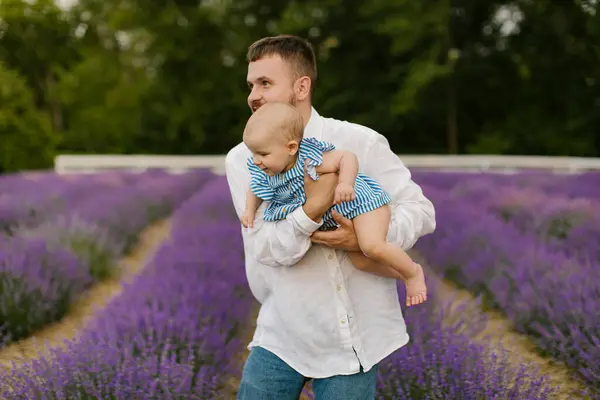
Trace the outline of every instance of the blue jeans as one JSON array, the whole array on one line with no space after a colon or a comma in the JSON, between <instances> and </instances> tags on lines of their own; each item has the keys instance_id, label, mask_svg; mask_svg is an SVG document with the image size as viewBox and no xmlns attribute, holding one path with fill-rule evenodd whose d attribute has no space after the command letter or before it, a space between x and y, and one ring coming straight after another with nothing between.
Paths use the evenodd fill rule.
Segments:
<instances>
[{"instance_id":1,"label":"blue jeans","mask_svg":"<svg viewBox=\"0 0 600 400\"><path fill-rule=\"evenodd\" d=\"M237 400L297 400L304 385L309 379L303 376L290 367L276 355L261 347L253 347L243 369L241 381L237 396ZM376 388L377 365L366 373L362 371L353 375L340 375L327 378L313 380L312 387L315 400L375 400Z\"/></svg>"}]
</instances>

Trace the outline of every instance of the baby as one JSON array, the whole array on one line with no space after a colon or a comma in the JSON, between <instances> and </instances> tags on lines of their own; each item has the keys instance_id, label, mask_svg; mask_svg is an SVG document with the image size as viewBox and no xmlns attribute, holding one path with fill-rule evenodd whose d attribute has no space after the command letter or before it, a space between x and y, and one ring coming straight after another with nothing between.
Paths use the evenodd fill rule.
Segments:
<instances>
[{"instance_id":1,"label":"baby","mask_svg":"<svg viewBox=\"0 0 600 400\"><path fill-rule=\"evenodd\" d=\"M322 229L337 228L330 211L334 210L352 221L361 251L368 258L377 262L375 267L370 263L360 262L350 253L352 262L358 269L384 276L392 275L405 281L407 293L406 306L420 304L427 299L427 290L423 270L401 249L385 242L391 214L388 204L392 199L375 180L358 172L358 159L354 153L335 149L333 144L310 138L303 138L303 119L293 106L280 102L271 102L263 105L248 120L242 139L253 154L247 162L251 177L250 189L247 195L245 212L240 219L245 228L253 227L256 211L263 201L271 202L264 212L264 221L275 221L283 219L290 213L303 205L306 199L304 191L304 165L311 179L318 180L318 174L338 172L339 176L332 208L324 215Z\"/></svg>"}]
</instances>

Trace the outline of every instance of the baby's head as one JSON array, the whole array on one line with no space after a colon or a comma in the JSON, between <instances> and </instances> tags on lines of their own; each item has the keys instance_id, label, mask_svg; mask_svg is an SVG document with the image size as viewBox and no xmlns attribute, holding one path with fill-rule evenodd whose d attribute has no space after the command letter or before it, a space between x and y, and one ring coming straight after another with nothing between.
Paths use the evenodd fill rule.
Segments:
<instances>
[{"instance_id":1,"label":"baby's head","mask_svg":"<svg viewBox=\"0 0 600 400\"><path fill-rule=\"evenodd\" d=\"M256 112L252 114L247 123L243 135L243 141L253 154L253 158L256 165L269 175L275 175L285 172L291 168L295 163L299 145L303 137L304 125L302 117L292 105L282 102L268 102L261 106Z\"/></svg>"}]
</instances>

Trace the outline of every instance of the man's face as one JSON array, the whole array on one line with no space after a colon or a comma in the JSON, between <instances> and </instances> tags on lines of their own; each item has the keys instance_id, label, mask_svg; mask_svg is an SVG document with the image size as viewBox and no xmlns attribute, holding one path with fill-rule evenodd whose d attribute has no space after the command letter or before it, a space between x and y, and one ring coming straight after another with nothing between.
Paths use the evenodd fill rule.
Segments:
<instances>
[{"instance_id":1,"label":"man's face","mask_svg":"<svg viewBox=\"0 0 600 400\"><path fill-rule=\"evenodd\" d=\"M250 62L248 66L247 81L250 91L248 98L248 104L253 113L261 106L267 102L278 101L286 102L294 106L296 105L296 98L294 94L294 83L293 74L289 65L278 55L272 55L263 58L254 62Z\"/></svg>"}]
</instances>

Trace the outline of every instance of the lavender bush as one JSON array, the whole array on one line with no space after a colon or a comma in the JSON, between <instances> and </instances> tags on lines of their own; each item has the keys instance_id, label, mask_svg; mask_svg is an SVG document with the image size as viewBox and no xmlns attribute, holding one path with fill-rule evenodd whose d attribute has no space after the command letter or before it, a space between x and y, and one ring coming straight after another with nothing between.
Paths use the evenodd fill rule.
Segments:
<instances>
[{"instance_id":1,"label":"lavender bush","mask_svg":"<svg viewBox=\"0 0 600 400\"><path fill-rule=\"evenodd\" d=\"M480 207L484 207L498 215L522 231L535 234L545 244L583 262L591 260L600 261L600 202L583 198L574 198L563 195L554 195L550 196L538 189L525 189L506 185L499 194L488 184L482 183L476 186L472 185L459 185L450 192L457 199L472 203L477 202Z\"/></svg>"},{"instance_id":2,"label":"lavender bush","mask_svg":"<svg viewBox=\"0 0 600 400\"><path fill-rule=\"evenodd\" d=\"M93 175L89 177L81 176L63 176L47 173L34 180L22 178L18 175L10 176L9 185L1 183L8 178L0 178L0 231L9 234L16 228L33 227L41 223L56 214L68 211L84 201L100 194L121 189L127 182L131 183L131 177L128 181L125 174L121 176L114 173ZM133 177L138 180L144 176Z\"/></svg>"},{"instance_id":3,"label":"lavender bush","mask_svg":"<svg viewBox=\"0 0 600 400\"><path fill-rule=\"evenodd\" d=\"M20 227L9 236L2 237L3 245L0 249L1 274L0 291L0 339L3 344L25 337L48 323L60 319L66 312L72 301L94 282L106 278L115 271L117 257L121 257L134 236L153 220L162 216L188 197L210 177L208 171L196 171L188 174L174 176L167 174L159 175L155 172L138 177L130 186L117 185L111 190L105 190L105 194L113 200L112 207L105 198L86 200L83 205L45 219L41 225ZM85 182L119 182L119 177L113 174L111 178L100 176L84 180L79 177L67 179L74 185L80 184L85 188ZM160 212L154 214L147 212L147 206L161 207ZM123 226L127 228L128 242L121 236ZM119 226L115 215L124 221ZM107 225L103 217L114 222ZM71 195L83 191L71 190ZM95 214L84 212L93 209Z\"/></svg>"},{"instance_id":4,"label":"lavender bush","mask_svg":"<svg viewBox=\"0 0 600 400\"><path fill-rule=\"evenodd\" d=\"M173 175L157 171L147 172L144 179L140 179L133 184L114 192L103 193L78 206L76 212L68 212L68 217L77 218L107 230L115 241L122 243L127 252L135 243L137 235L147 225L170 214L176 206L188 198L205 183L210 176L210 172L205 169L198 169L179 175Z\"/></svg>"},{"instance_id":5,"label":"lavender bush","mask_svg":"<svg viewBox=\"0 0 600 400\"><path fill-rule=\"evenodd\" d=\"M567 363L589 384L591 393L600 397L600 319L595 317L600 309L600 280L595 279L600 263L590 255L597 248L578 237L573 246L587 252L582 256L574 255L572 250L566 251L570 246L570 232L561 247L556 241L541 239L538 231L523 228L532 226L525 217L516 219L515 224L505 220L514 220L514 204L506 216L507 208L500 207L494 213L492 204L511 191L496 192L493 200L485 190L472 190L468 192L442 190L425 186L424 190L436 206L437 230L419 241L416 247L438 271L474 292L484 294L488 305L500 309L514 322L517 329L530 335L543 352ZM531 214L537 208L543 216L545 207L531 194L519 197L524 204L534 204L516 209L529 209ZM552 198L544 198L549 205Z\"/></svg>"},{"instance_id":6,"label":"lavender bush","mask_svg":"<svg viewBox=\"0 0 600 400\"><path fill-rule=\"evenodd\" d=\"M521 188L533 188L538 189L549 195L556 196L567 196L571 198L578 198L594 200L600 199L600 172L588 172L577 174L555 174L551 172L539 171L523 171L514 174L492 173L454 172L445 172L421 170L415 170L412 175L416 182L442 189L454 188L461 184L479 183L490 187L494 193L500 193L505 186L515 186Z\"/></svg>"},{"instance_id":7,"label":"lavender bush","mask_svg":"<svg viewBox=\"0 0 600 400\"><path fill-rule=\"evenodd\" d=\"M4 344L27 336L44 325L62 317L75 297L84 291L92 281L87 264L64 249L50 249L43 240L15 238L1 238L0 243L0 344Z\"/></svg>"},{"instance_id":8,"label":"lavender bush","mask_svg":"<svg viewBox=\"0 0 600 400\"><path fill-rule=\"evenodd\" d=\"M226 378L237 371L235 356L242 348L237 337L241 326L247 322L251 302L244 275L243 254L239 222L234 216L226 180L219 178L211 181L175 212L170 240L163 245L153 259L133 281L125 287L122 295L110 303L78 338L63 349L54 349L51 359L34 361L24 369L16 368L0 385L0 393L14 399L75 399L90 398L107 399L152 398L171 399L175 398L202 399L224 396ZM215 212L224 217L213 221Z\"/></svg>"},{"instance_id":9,"label":"lavender bush","mask_svg":"<svg viewBox=\"0 0 600 400\"><path fill-rule=\"evenodd\" d=\"M404 400L423 399L434 400L457 399L552 399L553 391L544 378L529 366L521 364L518 369L510 362L506 353L501 349L490 350L482 345L474 342L472 338L481 333L487 321L482 315L469 312L473 304L464 303L454 304L455 309L451 311L451 299L438 299L435 298L421 306L408 309L405 316L411 340L409 344L383 361L380 367L378 378L378 399L383 400ZM434 283L430 282L430 293L437 293ZM400 298L404 298L403 287L400 287Z\"/></svg>"},{"instance_id":10,"label":"lavender bush","mask_svg":"<svg viewBox=\"0 0 600 400\"><path fill-rule=\"evenodd\" d=\"M70 199L64 200L75 206L46 218L44 222L36 226L15 229L14 235L43 238L52 246L61 246L69 249L89 263L91 276L96 280L102 280L112 275L117 265L116 261L135 245L139 233L147 226L158 219L166 217L176 206L186 199L206 181L211 174L206 170L198 170L179 175L171 175L165 172L161 173L154 171L142 173L135 179L129 178L129 184L124 186L122 178L115 174L93 176L92 183L103 182L108 185L102 192L95 191L93 196L77 201ZM86 186L78 175L73 180Z\"/></svg>"},{"instance_id":11,"label":"lavender bush","mask_svg":"<svg viewBox=\"0 0 600 400\"><path fill-rule=\"evenodd\" d=\"M91 277L96 281L100 281L112 276L116 271L118 260L125 252L125 244L110 235L109 230L92 223L80 219L75 215L73 216L59 216L53 220L31 229L25 229L16 231L14 236L26 238L36 238L45 241L50 248L57 249L63 248L69 250L88 266Z\"/></svg>"},{"instance_id":12,"label":"lavender bush","mask_svg":"<svg viewBox=\"0 0 600 400\"><path fill-rule=\"evenodd\" d=\"M65 349L53 349L51 358L31 362L24 368L15 367L0 385L0 393L13 399L80 399L175 398L198 399L235 397L226 388L226 378L241 371L235 360L242 347L238 337L243 326L247 323L252 302L245 278L239 220L234 213L225 178L215 178L175 212L171 236L136 279L125 287L122 295L111 302L76 340L69 343ZM549 393L544 382L532 373L510 370L502 359L490 357L487 351L470 340L469 335L482 327L475 321L450 324L441 312L430 303L406 313L413 342L382 365L378 391L380 399L488 399L547 399Z\"/></svg>"}]
</instances>

